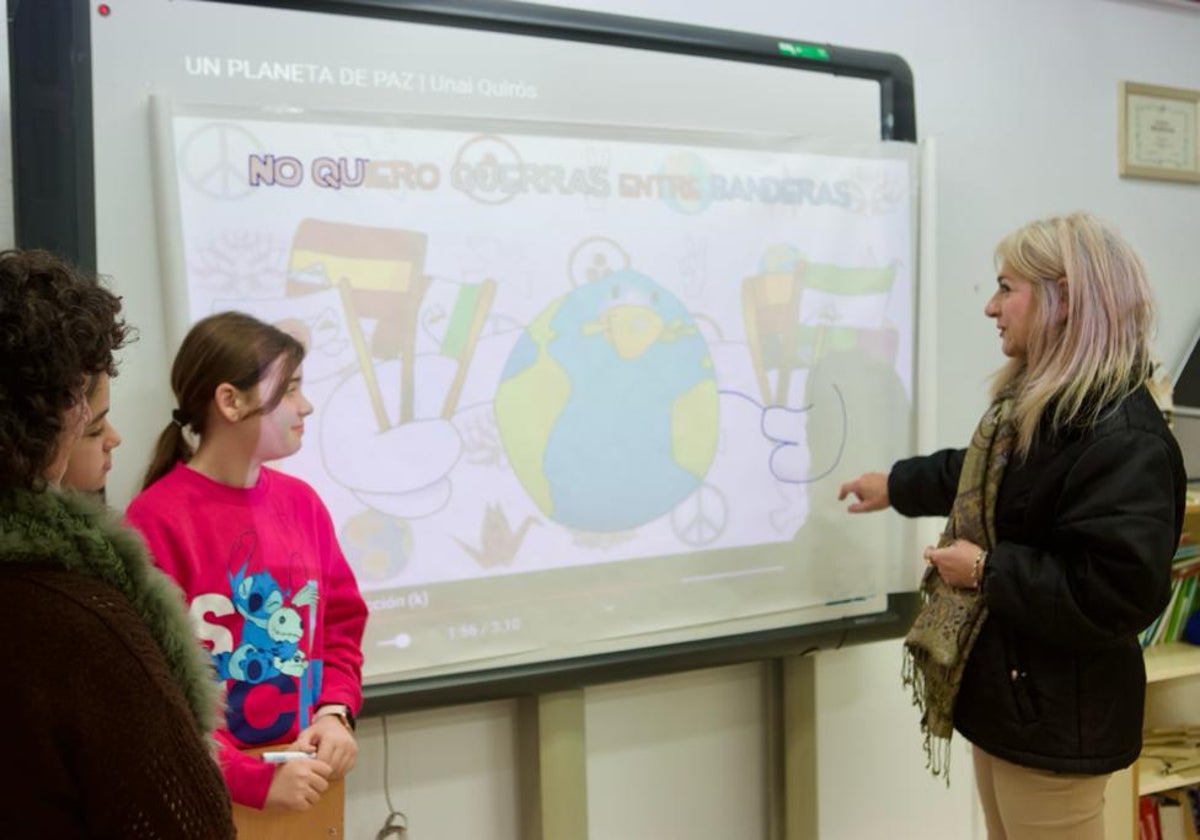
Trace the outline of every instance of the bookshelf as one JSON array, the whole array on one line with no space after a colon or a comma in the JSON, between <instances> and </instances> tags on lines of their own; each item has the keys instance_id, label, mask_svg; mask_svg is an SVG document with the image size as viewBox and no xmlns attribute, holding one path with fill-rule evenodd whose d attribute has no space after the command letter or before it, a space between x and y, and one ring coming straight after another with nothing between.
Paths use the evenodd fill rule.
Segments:
<instances>
[{"instance_id":1,"label":"bookshelf","mask_svg":"<svg viewBox=\"0 0 1200 840\"><path fill-rule=\"evenodd\" d=\"M1200 647L1181 642L1152 646L1144 652L1147 675L1148 707L1148 725L1154 725L1154 718L1166 713L1177 718L1182 715L1187 717L1182 722L1196 722L1200 715L1195 709L1195 695L1200 689ZM1160 792L1190 785L1200 783L1200 769L1178 774L1164 774L1159 768L1158 762L1151 759L1141 759L1138 763L1135 775L1138 795ZM1172 714L1172 706L1178 706L1178 702L1154 703L1155 700L1172 700L1155 695L1155 686L1181 680L1189 677L1199 677L1184 691L1192 702L1187 704L1193 708ZM1164 713L1163 705L1168 707Z\"/></svg>"},{"instance_id":2,"label":"bookshelf","mask_svg":"<svg viewBox=\"0 0 1200 840\"><path fill-rule=\"evenodd\" d=\"M1177 774L1163 774L1157 768L1154 762L1143 759L1139 761L1136 775L1138 782L1138 796L1161 792L1189 786L1200 783L1200 770Z\"/></svg>"},{"instance_id":3,"label":"bookshelf","mask_svg":"<svg viewBox=\"0 0 1200 840\"><path fill-rule=\"evenodd\" d=\"M1194 675L1200 673L1200 647L1183 642L1176 642L1167 644L1153 646L1143 651L1148 685Z\"/></svg>"},{"instance_id":4,"label":"bookshelf","mask_svg":"<svg viewBox=\"0 0 1200 840\"><path fill-rule=\"evenodd\" d=\"M1149 646L1144 652L1147 681L1146 728L1166 727L1200 723L1200 647L1182 641ZM1113 775L1106 792L1105 821L1107 838L1138 838L1138 798L1143 795L1161 792L1200 783L1200 769L1172 775L1162 772L1160 764L1153 759L1141 758L1133 767ZM1185 514L1184 532L1193 540L1200 539L1200 502L1190 494Z\"/></svg>"}]
</instances>

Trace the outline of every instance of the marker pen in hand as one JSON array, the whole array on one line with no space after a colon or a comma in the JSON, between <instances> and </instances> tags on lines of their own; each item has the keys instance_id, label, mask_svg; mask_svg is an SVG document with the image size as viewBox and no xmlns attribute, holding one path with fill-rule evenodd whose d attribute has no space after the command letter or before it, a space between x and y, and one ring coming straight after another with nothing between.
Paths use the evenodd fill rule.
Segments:
<instances>
[{"instance_id":1,"label":"marker pen in hand","mask_svg":"<svg viewBox=\"0 0 1200 840\"><path fill-rule=\"evenodd\" d=\"M284 763L291 760L306 758L315 758L316 752L296 751L267 751L261 754L262 760L267 763L274 764Z\"/></svg>"}]
</instances>

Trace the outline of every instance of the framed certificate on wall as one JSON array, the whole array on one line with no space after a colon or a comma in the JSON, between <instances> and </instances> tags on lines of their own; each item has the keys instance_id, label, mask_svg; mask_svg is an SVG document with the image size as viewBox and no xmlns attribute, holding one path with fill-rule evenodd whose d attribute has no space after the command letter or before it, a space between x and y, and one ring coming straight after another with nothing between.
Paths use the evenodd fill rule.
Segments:
<instances>
[{"instance_id":1,"label":"framed certificate on wall","mask_svg":"<svg viewBox=\"0 0 1200 840\"><path fill-rule=\"evenodd\" d=\"M1200 153L1197 146L1200 133L1200 91L1121 81L1119 97L1119 176L1200 183Z\"/></svg>"}]
</instances>

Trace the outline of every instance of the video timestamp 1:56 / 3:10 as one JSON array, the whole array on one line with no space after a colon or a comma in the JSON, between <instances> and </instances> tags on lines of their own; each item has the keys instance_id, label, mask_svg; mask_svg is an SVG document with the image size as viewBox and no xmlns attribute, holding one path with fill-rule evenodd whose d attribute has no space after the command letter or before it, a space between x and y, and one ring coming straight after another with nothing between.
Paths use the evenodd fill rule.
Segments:
<instances>
[{"instance_id":1,"label":"video timestamp 1:56 / 3:10","mask_svg":"<svg viewBox=\"0 0 1200 840\"><path fill-rule=\"evenodd\" d=\"M452 625L445 630L449 640L453 641L503 635L519 631L521 627L521 618L516 616L503 618L461 623Z\"/></svg>"}]
</instances>

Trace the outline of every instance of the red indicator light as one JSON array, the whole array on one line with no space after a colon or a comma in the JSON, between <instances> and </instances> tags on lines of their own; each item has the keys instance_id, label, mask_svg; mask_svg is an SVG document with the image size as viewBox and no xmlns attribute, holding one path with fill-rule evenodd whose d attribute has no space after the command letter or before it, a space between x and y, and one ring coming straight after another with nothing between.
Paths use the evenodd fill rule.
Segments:
<instances>
[{"instance_id":1,"label":"red indicator light","mask_svg":"<svg viewBox=\"0 0 1200 840\"><path fill-rule=\"evenodd\" d=\"M98 5L97 10L100 16L106 17L109 16L112 10L110 5L106 3L102 3Z\"/></svg>"}]
</instances>

